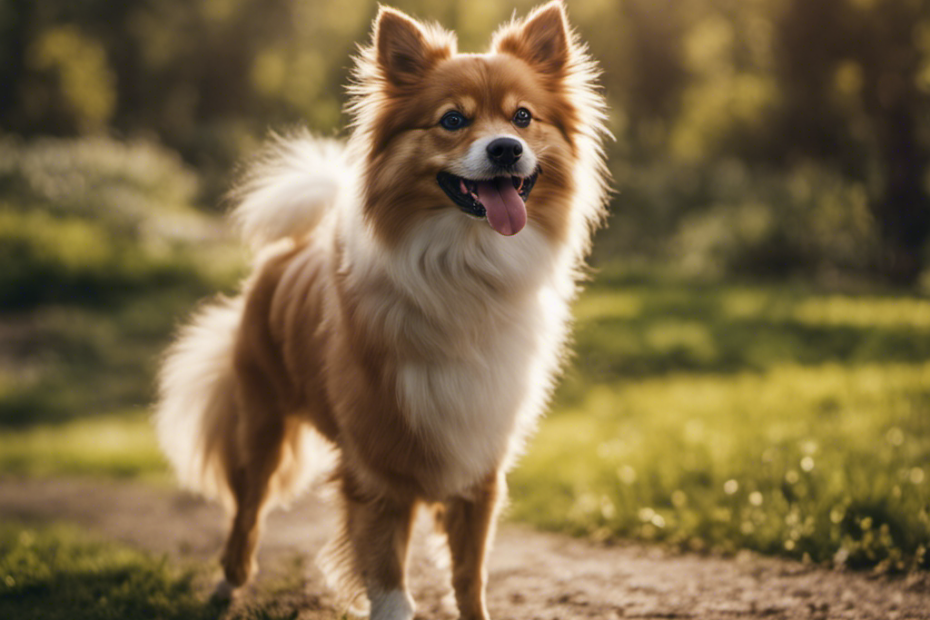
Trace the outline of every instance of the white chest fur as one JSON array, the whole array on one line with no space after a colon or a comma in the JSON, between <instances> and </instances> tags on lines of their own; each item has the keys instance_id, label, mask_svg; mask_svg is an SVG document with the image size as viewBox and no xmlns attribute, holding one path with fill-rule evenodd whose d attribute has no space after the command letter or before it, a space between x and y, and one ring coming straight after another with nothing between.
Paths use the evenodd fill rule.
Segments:
<instances>
[{"instance_id":1,"label":"white chest fur","mask_svg":"<svg viewBox=\"0 0 930 620\"><path fill-rule=\"evenodd\" d=\"M508 462L521 445L543 407L550 387L552 372L557 365L558 348L550 344L561 340L560 333L539 297L515 309L515 320L500 320L492 326L486 326L483 342L474 347L476 355L437 357L429 360L408 360L401 365L397 377L398 395L402 409L412 427L434 445L443 456L443 472L436 493L440 495L459 492Z\"/></svg>"},{"instance_id":2,"label":"white chest fur","mask_svg":"<svg viewBox=\"0 0 930 620\"><path fill-rule=\"evenodd\" d=\"M398 403L412 428L443 456L433 492L438 496L458 493L501 466L507 466L544 406L564 339L568 303L556 292L557 252L532 224L515 237L505 238L492 231L486 224L452 212L431 218L401 249L373 251L371 246L345 236L352 285L374 293L360 296L362 313L370 329L377 329L395 345Z\"/></svg>"}]
</instances>

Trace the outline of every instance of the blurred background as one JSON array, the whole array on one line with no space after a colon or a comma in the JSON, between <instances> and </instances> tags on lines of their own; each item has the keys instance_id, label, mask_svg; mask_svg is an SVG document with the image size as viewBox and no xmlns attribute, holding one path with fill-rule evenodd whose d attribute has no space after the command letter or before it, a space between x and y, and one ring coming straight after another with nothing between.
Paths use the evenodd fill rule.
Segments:
<instances>
[{"instance_id":1,"label":"blurred background","mask_svg":"<svg viewBox=\"0 0 930 620\"><path fill-rule=\"evenodd\" d=\"M615 184L609 225L596 240L594 281L577 305L577 352L550 415L513 481L512 518L603 540L637 538L695 550L754 550L827 564L904 571L930 567L930 113L930 5L920 0L567 0L570 18L602 68L614 141L607 146ZM10 477L88 476L168 483L147 419L157 358L177 324L205 294L234 291L247 259L219 218L233 169L272 130L304 125L320 134L345 136L344 88L357 44L367 41L374 0L0 0L0 472ZM534 2L399 0L392 5L458 31L461 51L483 51L495 27Z\"/></svg>"}]
</instances>

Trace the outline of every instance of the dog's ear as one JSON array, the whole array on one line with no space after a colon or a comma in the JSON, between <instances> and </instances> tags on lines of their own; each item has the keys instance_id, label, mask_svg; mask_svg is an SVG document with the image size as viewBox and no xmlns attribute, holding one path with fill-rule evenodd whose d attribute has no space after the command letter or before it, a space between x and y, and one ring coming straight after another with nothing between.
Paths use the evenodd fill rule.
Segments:
<instances>
[{"instance_id":1,"label":"dog's ear","mask_svg":"<svg viewBox=\"0 0 930 620\"><path fill-rule=\"evenodd\" d=\"M534 10L523 23L517 23L506 26L496 33L492 46L493 50L500 53L508 53L523 59L540 72L549 75L561 75L567 67L571 56L571 37L564 6L560 0L555 0Z\"/></svg>"},{"instance_id":2,"label":"dog's ear","mask_svg":"<svg viewBox=\"0 0 930 620\"><path fill-rule=\"evenodd\" d=\"M437 59L436 50L429 44L427 32L413 19L398 10L382 6L375 21L374 40L377 61L389 83L398 86L409 86L418 82Z\"/></svg>"}]
</instances>

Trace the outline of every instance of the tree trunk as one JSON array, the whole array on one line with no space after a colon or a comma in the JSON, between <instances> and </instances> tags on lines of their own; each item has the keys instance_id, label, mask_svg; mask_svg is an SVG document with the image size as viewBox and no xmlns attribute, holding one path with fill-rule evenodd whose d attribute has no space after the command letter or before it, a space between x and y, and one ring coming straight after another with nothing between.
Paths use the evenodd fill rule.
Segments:
<instances>
[{"instance_id":1,"label":"tree trunk","mask_svg":"<svg viewBox=\"0 0 930 620\"><path fill-rule=\"evenodd\" d=\"M872 203L872 212L878 224L884 247L881 268L884 276L896 285L909 286L915 284L920 276L923 265L923 249L930 236L930 199L924 186L930 155L918 142L915 103L920 98L908 96L911 89L904 85L903 80L894 80L891 85L885 84L885 92L879 95L883 109L878 119L878 136L883 156L884 188L881 197ZM887 76L879 84L888 80Z\"/></svg>"}]
</instances>

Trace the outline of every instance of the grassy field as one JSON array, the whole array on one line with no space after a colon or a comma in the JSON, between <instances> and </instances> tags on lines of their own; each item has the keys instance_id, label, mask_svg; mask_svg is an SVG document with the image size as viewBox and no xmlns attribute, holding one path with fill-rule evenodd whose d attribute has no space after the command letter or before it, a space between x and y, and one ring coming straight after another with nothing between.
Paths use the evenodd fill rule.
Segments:
<instances>
[{"instance_id":1,"label":"grassy field","mask_svg":"<svg viewBox=\"0 0 930 620\"><path fill-rule=\"evenodd\" d=\"M13 523L0 525L0 617L28 620L68 620L128 617L142 617L142 613L165 619L184 618L196 619L214 617L199 601L194 585L196 570L176 571L165 562L132 549L93 538L74 528L63 526L30 527Z\"/></svg>"},{"instance_id":2,"label":"grassy field","mask_svg":"<svg viewBox=\"0 0 930 620\"><path fill-rule=\"evenodd\" d=\"M733 551L743 548L858 567L903 569L930 565L930 300L887 294L825 294L790 286L709 285L652 279L612 278L608 272L594 284L578 305L577 357L553 409L512 481L513 517L545 527L603 538L631 537L665 541L688 548Z\"/></svg>"},{"instance_id":3,"label":"grassy field","mask_svg":"<svg viewBox=\"0 0 930 620\"><path fill-rule=\"evenodd\" d=\"M852 566L897 569L928 567L930 532L930 300L890 294L825 294L797 286L704 284L652 276L639 278L605 271L577 304L576 356L549 415L513 477L511 517L547 528L608 539L628 537L667 542L687 548L733 551L743 548ZM30 382L8 383L0 401L7 428L0 440L0 472L28 475L78 474L167 480L143 407L150 396L153 364L178 315L194 298L165 294L133 299L115 310L57 309L36 328L52 362L35 366ZM85 329L73 330L55 316L76 316ZM36 413L27 417L24 402Z\"/></svg>"},{"instance_id":4,"label":"grassy field","mask_svg":"<svg viewBox=\"0 0 930 620\"><path fill-rule=\"evenodd\" d=\"M298 591L302 574L298 565L263 582L248 600L227 611L225 606L209 600L208 593L212 581L211 568L197 563L177 568L164 557L147 553L94 536L66 524L55 524L38 527L14 522L0 523L0 617L21 620L151 620L205 620L223 617L229 620L291 620L297 617L298 610L284 593Z\"/></svg>"},{"instance_id":5,"label":"grassy field","mask_svg":"<svg viewBox=\"0 0 930 620\"><path fill-rule=\"evenodd\" d=\"M148 411L138 410L90 417L54 424L40 424L32 427L7 429L0 435L0 472L7 475L26 476L86 475L137 479L157 484L170 483L170 477L151 428Z\"/></svg>"}]
</instances>

